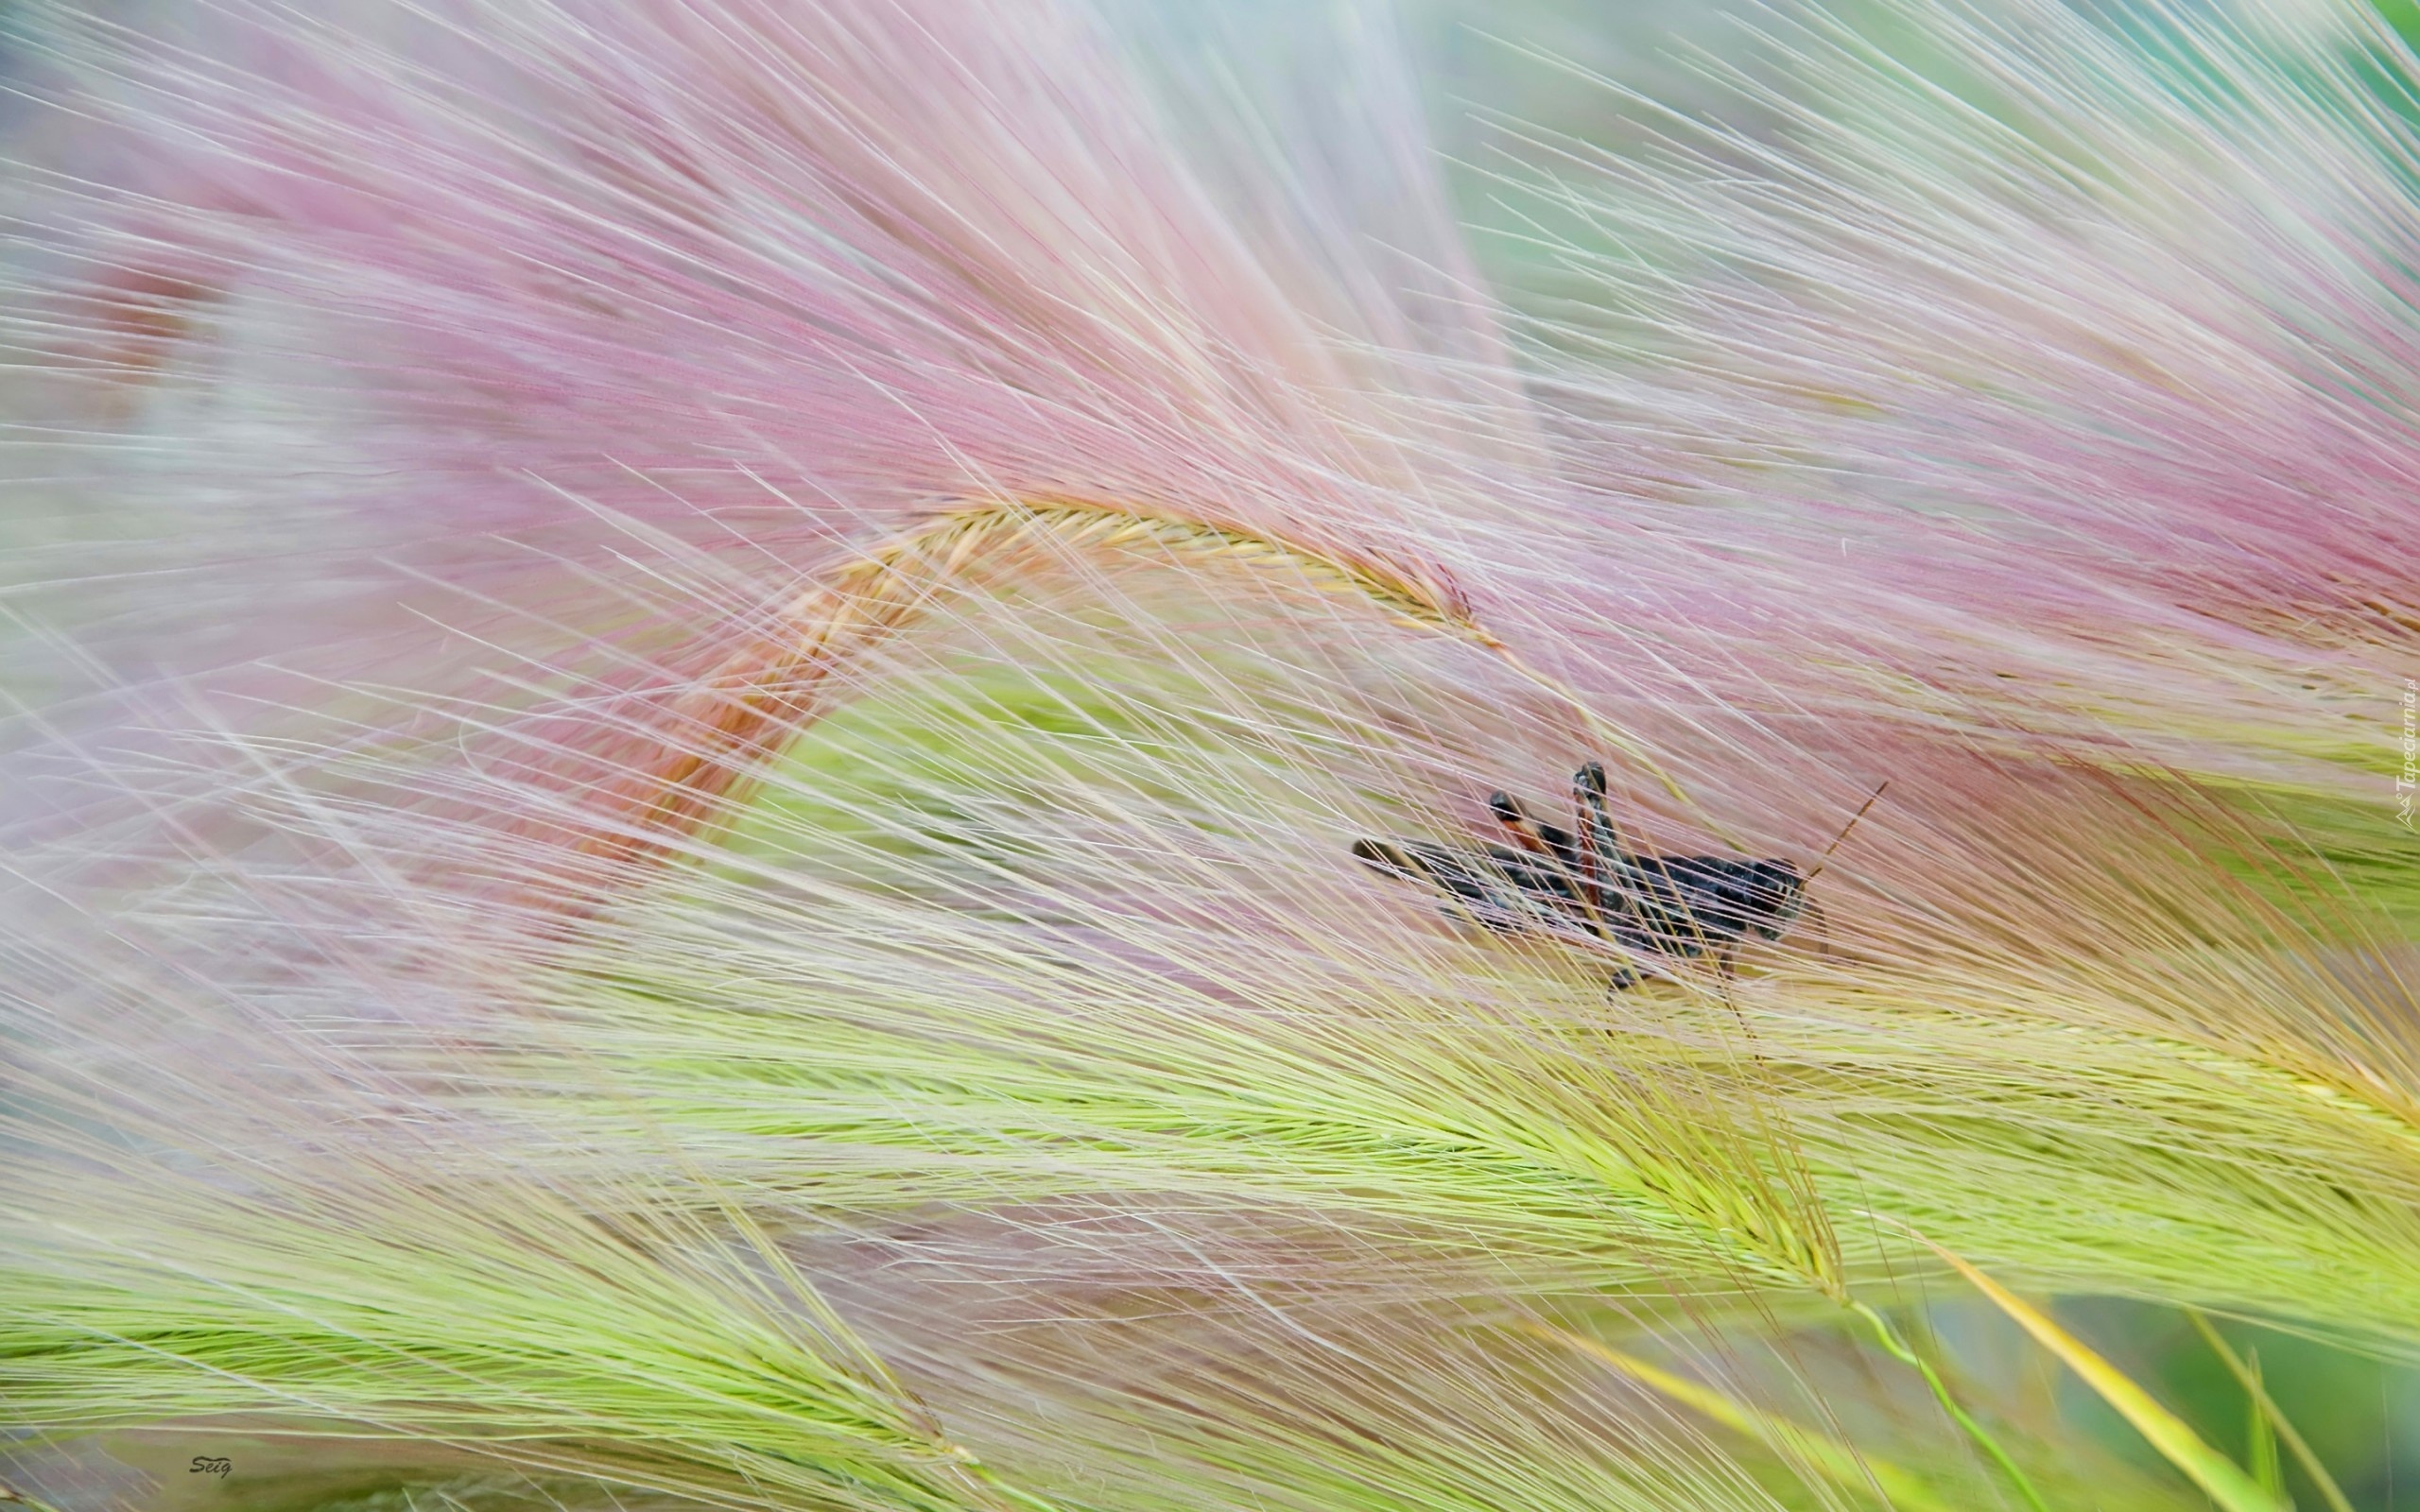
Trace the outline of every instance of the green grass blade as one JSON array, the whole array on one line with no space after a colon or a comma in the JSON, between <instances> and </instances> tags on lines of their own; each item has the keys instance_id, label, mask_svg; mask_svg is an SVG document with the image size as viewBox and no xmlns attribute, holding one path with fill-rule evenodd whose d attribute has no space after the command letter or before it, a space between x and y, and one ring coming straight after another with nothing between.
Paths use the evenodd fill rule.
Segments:
<instances>
[{"instance_id":1,"label":"green grass blade","mask_svg":"<svg viewBox=\"0 0 2420 1512\"><path fill-rule=\"evenodd\" d=\"M2253 1411L2276 1440L2283 1441L2333 1512L2354 1512L2351 1503L2307 1441L2267 1392L2255 1362L2248 1364L2237 1354L2199 1310L2187 1310L2187 1316L2210 1347L2244 1388Z\"/></svg>"},{"instance_id":2,"label":"green grass blade","mask_svg":"<svg viewBox=\"0 0 2420 1512\"><path fill-rule=\"evenodd\" d=\"M1937 1245L1927 1245L2023 1330L2077 1373L2158 1451L2228 1512L2291 1512L2287 1503L2267 1491L2113 1365L2041 1311L2023 1301L1962 1258Z\"/></svg>"}]
</instances>

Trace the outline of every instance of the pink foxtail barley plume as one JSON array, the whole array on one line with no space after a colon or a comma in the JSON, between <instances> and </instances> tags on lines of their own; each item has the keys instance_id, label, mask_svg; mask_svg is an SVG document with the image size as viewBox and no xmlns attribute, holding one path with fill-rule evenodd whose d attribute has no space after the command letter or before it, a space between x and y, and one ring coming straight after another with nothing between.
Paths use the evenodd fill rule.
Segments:
<instances>
[{"instance_id":1,"label":"pink foxtail barley plume","mask_svg":"<svg viewBox=\"0 0 2420 1512\"><path fill-rule=\"evenodd\" d=\"M2380 722L2331 714L2408 650L2410 576L2387 545L2403 469L2398 261L2411 130L2377 101L2420 67L2347 7L2340 51L2277 64L2231 24L2156 13L2164 54L2049 6L1891 8L1964 93L1946 96L1831 30L1790 39L1812 91L1785 146L1702 133L1532 189L1575 218L1553 322L1500 306L1460 243L1380 45L1348 26L1151 69L1148 21L1058 0L368 0L308 11L242 0L118 22L46 17L42 88L79 123L12 186L23 407L60 490L97 508L16 619L0 1057L0 1428L18 1435L10 1495L95 1510L145 1451L292 1469L301 1498L877 1509L2191 1504L2187 1487L2112 1468L2063 1420L1972 1381L1907 1322L1912 1276L2012 1283L2214 1308L2399 1350L2420 1336L2420 1071L2411 1036L2410 866L2342 808ZM1703 905L1658 943L1616 879L1685 856L1789 860L1809 906L1733 952ZM2272 1487L2115 1383L2053 1321L2042 1334L2229 1512L2277 1505ZM1259 66L1297 47L1302 97Z\"/></svg>"},{"instance_id":2,"label":"pink foxtail barley plume","mask_svg":"<svg viewBox=\"0 0 2420 1512\"><path fill-rule=\"evenodd\" d=\"M1643 353L1641 363L1556 362L1547 390L1609 472L1645 472L1673 497L1732 507L1731 537L1788 575L1820 560L1835 613L1867 629L1875 658L1927 687L1942 719L2055 727L2215 776L2372 796L2400 734L2397 704L2420 634L2420 572L2407 538L2414 465L2407 128L2412 55L2369 6L2247 7L2241 23L2149 4L2119 31L2063 4L1922 5L1929 62L1902 63L1831 23L1783 29L1808 83L1804 98L1770 101L1792 145L1781 149L1674 123L1660 150L1637 162L1588 162L1536 188L1543 225L1574 228L1558 262L1590 316L1546 331L1563 352Z\"/></svg>"}]
</instances>

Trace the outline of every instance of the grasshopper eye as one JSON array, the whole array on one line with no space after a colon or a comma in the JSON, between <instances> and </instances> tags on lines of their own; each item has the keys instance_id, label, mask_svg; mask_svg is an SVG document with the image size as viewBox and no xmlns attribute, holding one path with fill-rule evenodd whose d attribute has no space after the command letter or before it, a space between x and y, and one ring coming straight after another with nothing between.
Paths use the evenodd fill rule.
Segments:
<instances>
[{"instance_id":1,"label":"grasshopper eye","mask_svg":"<svg viewBox=\"0 0 2420 1512\"><path fill-rule=\"evenodd\" d=\"M1489 806L1494 816L1519 844L1522 850L1552 863L1550 870L1558 875L1553 890L1571 891L1566 885L1577 874L1578 856L1571 833L1539 820L1509 794L1499 790L1490 796Z\"/></svg>"}]
</instances>

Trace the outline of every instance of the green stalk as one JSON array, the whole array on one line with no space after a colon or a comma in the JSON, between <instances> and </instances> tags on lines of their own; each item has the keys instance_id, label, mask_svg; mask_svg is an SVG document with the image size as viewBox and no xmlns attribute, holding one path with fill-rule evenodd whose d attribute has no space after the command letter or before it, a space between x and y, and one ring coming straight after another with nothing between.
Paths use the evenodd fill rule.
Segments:
<instances>
[{"instance_id":1,"label":"green stalk","mask_svg":"<svg viewBox=\"0 0 2420 1512\"><path fill-rule=\"evenodd\" d=\"M2244 1388L2257 1417L2266 1422L2278 1440L2283 1440L2333 1512L2354 1512L2352 1505L2305 1439L2267 1392L2256 1366L2249 1366L2238 1356L2200 1311L2187 1308L2187 1314L2203 1337Z\"/></svg>"},{"instance_id":2,"label":"green stalk","mask_svg":"<svg viewBox=\"0 0 2420 1512\"><path fill-rule=\"evenodd\" d=\"M1962 1407L1931 1364L1904 1343L1887 1319L1868 1303L1854 1301L1849 1304L1851 1310L1869 1323L1882 1348L1895 1358L1916 1369L1945 1412L1991 1457L2036 1512L2049 1512L2046 1502L2015 1462L1979 1421Z\"/></svg>"}]
</instances>

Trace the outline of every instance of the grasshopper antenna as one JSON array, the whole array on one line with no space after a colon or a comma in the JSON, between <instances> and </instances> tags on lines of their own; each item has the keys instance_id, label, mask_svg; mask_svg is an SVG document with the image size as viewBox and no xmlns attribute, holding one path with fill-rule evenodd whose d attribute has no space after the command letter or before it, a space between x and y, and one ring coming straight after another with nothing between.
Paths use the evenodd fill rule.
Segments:
<instances>
[{"instance_id":1,"label":"grasshopper antenna","mask_svg":"<svg viewBox=\"0 0 2420 1512\"><path fill-rule=\"evenodd\" d=\"M1879 784L1850 818L1802 880L1802 887L1809 885L1824 868L1831 857L1887 788L1890 782L1886 780Z\"/></svg>"}]
</instances>

